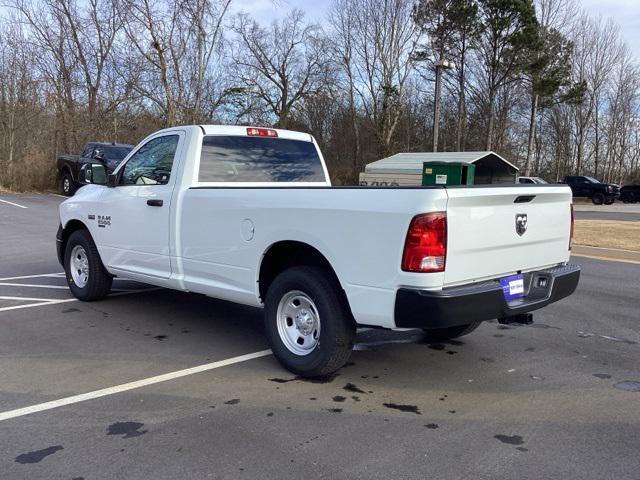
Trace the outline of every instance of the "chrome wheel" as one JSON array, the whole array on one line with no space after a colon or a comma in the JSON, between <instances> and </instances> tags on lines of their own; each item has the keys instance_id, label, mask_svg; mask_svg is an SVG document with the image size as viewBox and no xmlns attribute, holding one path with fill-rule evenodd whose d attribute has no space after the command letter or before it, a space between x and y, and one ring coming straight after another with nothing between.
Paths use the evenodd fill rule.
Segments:
<instances>
[{"instance_id":1,"label":"chrome wheel","mask_svg":"<svg viewBox=\"0 0 640 480\"><path fill-rule=\"evenodd\" d=\"M63 180L63 189L64 193L69 193L71 188L70 179L67 177L69 176L65 176Z\"/></svg>"},{"instance_id":2,"label":"chrome wheel","mask_svg":"<svg viewBox=\"0 0 640 480\"><path fill-rule=\"evenodd\" d=\"M87 285L89 277L89 263L86 251L81 245L76 245L73 249L70 256L70 272L74 282L78 288L83 288Z\"/></svg>"},{"instance_id":3,"label":"chrome wheel","mask_svg":"<svg viewBox=\"0 0 640 480\"><path fill-rule=\"evenodd\" d=\"M303 356L312 352L317 345L320 337L320 318L317 309L312 299L303 292L295 290L287 293L282 297L278 305L277 312L277 325L280 338L288 350L297 355Z\"/></svg>"}]
</instances>

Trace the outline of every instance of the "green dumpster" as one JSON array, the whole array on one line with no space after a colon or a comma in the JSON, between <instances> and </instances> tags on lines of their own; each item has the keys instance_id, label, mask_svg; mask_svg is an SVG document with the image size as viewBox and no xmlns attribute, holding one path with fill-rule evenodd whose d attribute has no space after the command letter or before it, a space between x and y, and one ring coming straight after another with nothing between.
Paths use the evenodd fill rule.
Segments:
<instances>
[{"instance_id":1,"label":"green dumpster","mask_svg":"<svg viewBox=\"0 0 640 480\"><path fill-rule=\"evenodd\" d=\"M422 176L422 185L474 185L475 165L463 162L443 162L432 161L423 163Z\"/></svg>"}]
</instances>

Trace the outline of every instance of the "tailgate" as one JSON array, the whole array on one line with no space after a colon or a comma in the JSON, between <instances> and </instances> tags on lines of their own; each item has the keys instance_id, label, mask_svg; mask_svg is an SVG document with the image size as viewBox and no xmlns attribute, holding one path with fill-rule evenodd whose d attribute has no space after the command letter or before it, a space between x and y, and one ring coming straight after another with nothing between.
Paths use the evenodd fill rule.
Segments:
<instances>
[{"instance_id":1,"label":"tailgate","mask_svg":"<svg viewBox=\"0 0 640 480\"><path fill-rule=\"evenodd\" d=\"M448 199L447 208L447 254L444 283L448 286L495 278L522 271L529 271L568 261L571 215L570 211L571 191L567 186L554 185L550 186L518 186L447 188Z\"/></svg>"}]
</instances>

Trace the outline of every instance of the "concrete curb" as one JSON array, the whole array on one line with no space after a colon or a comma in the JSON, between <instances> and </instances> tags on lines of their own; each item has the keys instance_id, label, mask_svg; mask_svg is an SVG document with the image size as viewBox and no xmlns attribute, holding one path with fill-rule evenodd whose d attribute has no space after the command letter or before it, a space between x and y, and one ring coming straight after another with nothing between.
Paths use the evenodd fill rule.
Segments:
<instances>
[{"instance_id":1,"label":"concrete curb","mask_svg":"<svg viewBox=\"0 0 640 480\"><path fill-rule=\"evenodd\" d=\"M640 251L607 248L588 246L578 245L574 244L572 247L572 254L579 255L596 257L614 260L619 260L630 261L636 263L640 263Z\"/></svg>"}]
</instances>

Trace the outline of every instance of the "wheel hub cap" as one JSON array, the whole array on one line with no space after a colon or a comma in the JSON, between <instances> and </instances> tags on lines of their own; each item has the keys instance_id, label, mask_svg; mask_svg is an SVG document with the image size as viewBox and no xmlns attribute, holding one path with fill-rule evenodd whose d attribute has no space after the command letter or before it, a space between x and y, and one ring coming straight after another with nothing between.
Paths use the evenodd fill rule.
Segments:
<instances>
[{"instance_id":1,"label":"wheel hub cap","mask_svg":"<svg viewBox=\"0 0 640 480\"><path fill-rule=\"evenodd\" d=\"M76 245L73 249L70 256L70 264L69 266L71 275L74 282L79 288L83 288L87 285L89 277L89 263L87 254L84 248L80 245Z\"/></svg>"},{"instance_id":2,"label":"wheel hub cap","mask_svg":"<svg viewBox=\"0 0 640 480\"><path fill-rule=\"evenodd\" d=\"M297 355L306 355L312 352L318 344L320 333L320 320L317 308L309 296L303 292L299 291L291 291L284 295L278 305L277 318L277 324L279 336L288 350Z\"/></svg>"}]
</instances>

